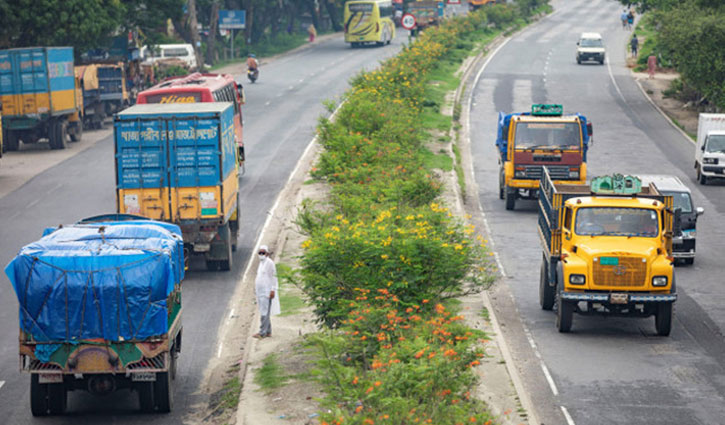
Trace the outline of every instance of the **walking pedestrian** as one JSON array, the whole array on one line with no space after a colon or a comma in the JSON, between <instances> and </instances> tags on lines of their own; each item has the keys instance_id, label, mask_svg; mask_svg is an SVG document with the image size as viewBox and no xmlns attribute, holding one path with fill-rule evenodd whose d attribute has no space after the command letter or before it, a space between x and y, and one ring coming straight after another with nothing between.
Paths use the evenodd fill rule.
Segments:
<instances>
[{"instance_id":1,"label":"walking pedestrian","mask_svg":"<svg viewBox=\"0 0 725 425\"><path fill-rule=\"evenodd\" d=\"M634 15L632 11L630 10L627 15L627 23L628 29L632 29L634 21Z\"/></svg>"},{"instance_id":2,"label":"walking pedestrian","mask_svg":"<svg viewBox=\"0 0 725 425\"><path fill-rule=\"evenodd\" d=\"M627 10L623 10L621 14L620 13L620 18L622 25L623 29L627 30L628 16Z\"/></svg>"},{"instance_id":3,"label":"walking pedestrian","mask_svg":"<svg viewBox=\"0 0 725 425\"><path fill-rule=\"evenodd\" d=\"M639 41L635 32L630 42L630 46L632 55L632 57L636 58L638 54L638 47Z\"/></svg>"},{"instance_id":4,"label":"walking pedestrian","mask_svg":"<svg viewBox=\"0 0 725 425\"><path fill-rule=\"evenodd\" d=\"M648 73L650 79L654 78L657 65L657 57L653 54L648 57L647 61Z\"/></svg>"},{"instance_id":5,"label":"walking pedestrian","mask_svg":"<svg viewBox=\"0 0 725 425\"><path fill-rule=\"evenodd\" d=\"M259 263L255 284L256 297L261 320L259 332L253 335L253 337L259 339L272 336L271 325L271 316L280 314L280 306L278 292L278 282L276 274L276 267L274 262L270 257L270 253L267 245L261 245L258 251Z\"/></svg>"},{"instance_id":6,"label":"walking pedestrian","mask_svg":"<svg viewBox=\"0 0 725 425\"><path fill-rule=\"evenodd\" d=\"M317 37L317 32L315 27L314 24L310 24L310 25L308 28L309 42L314 42L316 35Z\"/></svg>"}]
</instances>

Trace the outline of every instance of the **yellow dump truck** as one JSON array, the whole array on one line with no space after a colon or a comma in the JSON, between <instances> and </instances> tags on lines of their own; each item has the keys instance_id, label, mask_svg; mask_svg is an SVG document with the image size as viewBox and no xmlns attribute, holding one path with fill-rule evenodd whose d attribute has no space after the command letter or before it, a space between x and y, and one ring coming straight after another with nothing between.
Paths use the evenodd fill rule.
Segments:
<instances>
[{"instance_id":1,"label":"yellow dump truck","mask_svg":"<svg viewBox=\"0 0 725 425\"><path fill-rule=\"evenodd\" d=\"M673 210L673 198L660 193L654 184L643 186L637 177L615 175L595 178L589 185L555 183L545 168L540 187L538 228L542 243L543 255L540 273L539 298L542 309L550 310L556 306L556 324L559 332L570 332L574 313L590 315L613 315L643 317L655 316L656 333L661 336L668 336L671 332L673 305L677 298L672 247L673 237L680 225L679 209Z\"/></svg>"}]
</instances>

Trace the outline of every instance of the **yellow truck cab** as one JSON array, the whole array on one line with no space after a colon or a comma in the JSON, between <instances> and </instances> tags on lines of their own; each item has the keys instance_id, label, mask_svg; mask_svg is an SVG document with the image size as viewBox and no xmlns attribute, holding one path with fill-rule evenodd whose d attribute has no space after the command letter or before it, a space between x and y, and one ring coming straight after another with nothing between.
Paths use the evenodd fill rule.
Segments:
<instances>
[{"instance_id":1,"label":"yellow truck cab","mask_svg":"<svg viewBox=\"0 0 725 425\"><path fill-rule=\"evenodd\" d=\"M556 325L560 332L569 332L572 326L574 312L585 315L613 315L643 317L655 316L656 333L661 336L669 336L671 329L673 304L677 299L672 248L673 234L679 226L679 210L673 210L673 198L659 192L655 185L643 186L637 177L617 175L594 178L590 185L556 184L546 169L541 181L538 227L543 249L539 290L540 306L545 310L557 309Z\"/></svg>"},{"instance_id":2,"label":"yellow truck cab","mask_svg":"<svg viewBox=\"0 0 725 425\"><path fill-rule=\"evenodd\" d=\"M586 183L587 155L593 132L592 126L582 114L564 114L563 105L553 104L534 104L530 112L506 114L500 111L498 121L498 132L496 144L499 150L499 198L505 201L506 210L513 210L517 199L536 199L543 168L548 167L550 174L556 183Z\"/></svg>"}]
</instances>

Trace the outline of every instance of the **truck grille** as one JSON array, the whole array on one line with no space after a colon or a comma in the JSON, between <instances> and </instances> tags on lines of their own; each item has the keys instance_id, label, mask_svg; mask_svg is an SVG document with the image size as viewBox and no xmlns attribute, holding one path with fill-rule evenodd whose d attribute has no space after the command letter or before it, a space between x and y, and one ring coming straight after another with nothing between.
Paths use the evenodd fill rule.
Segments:
<instances>
[{"instance_id":1,"label":"truck grille","mask_svg":"<svg viewBox=\"0 0 725 425\"><path fill-rule=\"evenodd\" d=\"M645 285L647 272L647 263L645 259L633 257L618 257L618 265L601 265L600 257L595 259L593 267L593 284L597 286L622 287L641 287Z\"/></svg>"},{"instance_id":2,"label":"truck grille","mask_svg":"<svg viewBox=\"0 0 725 425\"><path fill-rule=\"evenodd\" d=\"M165 369L166 359L166 353L162 353L152 358L143 358L137 362L127 365L126 369L132 371L162 371Z\"/></svg>"},{"instance_id":3,"label":"truck grille","mask_svg":"<svg viewBox=\"0 0 725 425\"><path fill-rule=\"evenodd\" d=\"M569 174L570 166L557 166L547 165L548 170L552 180L570 180ZM537 165L525 165L525 179L533 179L540 180L543 173L543 166ZM572 180L579 180L577 178Z\"/></svg>"},{"instance_id":4,"label":"truck grille","mask_svg":"<svg viewBox=\"0 0 725 425\"><path fill-rule=\"evenodd\" d=\"M23 362L25 367L22 368L23 370L28 371L51 372L52 371L62 371L62 368L56 364L52 363L45 363L40 361L36 359L31 359L25 355L30 362Z\"/></svg>"}]
</instances>

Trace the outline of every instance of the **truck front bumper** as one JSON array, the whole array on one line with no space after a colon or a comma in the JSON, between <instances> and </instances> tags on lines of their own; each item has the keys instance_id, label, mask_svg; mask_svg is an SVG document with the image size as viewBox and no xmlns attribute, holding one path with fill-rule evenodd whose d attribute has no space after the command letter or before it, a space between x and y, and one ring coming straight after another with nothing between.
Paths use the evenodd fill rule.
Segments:
<instances>
[{"instance_id":1,"label":"truck front bumper","mask_svg":"<svg viewBox=\"0 0 725 425\"><path fill-rule=\"evenodd\" d=\"M576 292L562 292L560 295L562 299L569 301L586 301L602 303L609 303L613 300L612 296L620 296L623 294L627 296L627 303L647 303L674 302L677 298L677 294L650 293L598 293ZM621 304L620 300L617 304Z\"/></svg>"}]
</instances>

